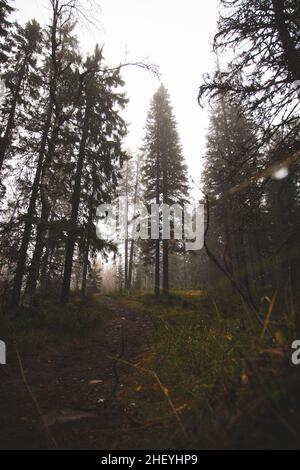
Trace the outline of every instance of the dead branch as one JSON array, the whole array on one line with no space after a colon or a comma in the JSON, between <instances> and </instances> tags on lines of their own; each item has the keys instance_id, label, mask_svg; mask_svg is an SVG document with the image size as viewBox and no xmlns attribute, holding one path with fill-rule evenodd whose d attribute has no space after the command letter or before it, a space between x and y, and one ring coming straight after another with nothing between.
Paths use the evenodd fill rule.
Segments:
<instances>
[{"instance_id":1,"label":"dead branch","mask_svg":"<svg viewBox=\"0 0 300 470\"><path fill-rule=\"evenodd\" d=\"M49 438L53 445L56 450L60 449L59 448L57 443L54 437L50 431L46 420L42 412L38 402L32 391L32 390L27 380L18 348L15 346L16 355L17 357L21 375L24 385L32 401L41 420L44 429L48 438Z\"/></svg>"}]
</instances>

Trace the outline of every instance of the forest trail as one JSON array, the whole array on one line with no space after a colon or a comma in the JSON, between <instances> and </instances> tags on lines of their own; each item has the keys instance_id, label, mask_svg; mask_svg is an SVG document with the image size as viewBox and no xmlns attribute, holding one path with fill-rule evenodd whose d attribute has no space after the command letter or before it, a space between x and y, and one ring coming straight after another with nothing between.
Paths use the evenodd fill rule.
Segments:
<instances>
[{"instance_id":1,"label":"forest trail","mask_svg":"<svg viewBox=\"0 0 300 470\"><path fill-rule=\"evenodd\" d=\"M9 365L0 368L0 391L1 395L0 406L1 425L0 430L0 449L95 449L137 449L141 440L141 449L148 440L147 436L141 436L141 431L130 414L130 403L128 408L119 402L115 394L120 387L126 387L127 377L132 371L132 367L114 358L119 358L125 361L134 362L146 343L151 324L150 320L143 315L124 308L111 298L99 295L99 308L103 305L114 313L114 317L99 330L73 343L64 350L41 357L31 356L21 357L27 381L40 409L43 419L39 414L22 379L19 364Z\"/></svg>"}]
</instances>

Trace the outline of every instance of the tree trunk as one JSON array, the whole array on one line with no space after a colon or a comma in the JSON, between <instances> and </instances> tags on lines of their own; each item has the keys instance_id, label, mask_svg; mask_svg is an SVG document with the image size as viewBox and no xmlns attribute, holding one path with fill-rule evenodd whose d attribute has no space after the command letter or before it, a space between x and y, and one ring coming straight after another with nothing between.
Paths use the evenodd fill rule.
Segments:
<instances>
[{"instance_id":1,"label":"tree trunk","mask_svg":"<svg viewBox=\"0 0 300 470\"><path fill-rule=\"evenodd\" d=\"M133 272L133 268L134 252L134 240L132 239L130 243L130 249L129 262L128 279L128 287L129 291L131 289Z\"/></svg>"},{"instance_id":2,"label":"tree trunk","mask_svg":"<svg viewBox=\"0 0 300 470\"><path fill-rule=\"evenodd\" d=\"M293 82L300 81L300 52L293 40L291 36L286 23L284 9L285 9L284 0L272 0L273 7L275 15L275 25L278 31L279 37L283 48L284 56L290 74Z\"/></svg>"},{"instance_id":3,"label":"tree trunk","mask_svg":"<svg viewBox=\"0 0 300 470\"><path fill-rule=\"evenodd\" d=\"M45 252L43 256L41 270L40 284L40 288L41 294L47 293L46 292L47 288L48 274L48 266L50 267L52 260L53 253L53 249L51 250L50 251L49 243L47 241Z\"/></svg>"},{"instance_id":4,"label":"tree trunk","mask_svg":"<svg viewBox=\"0 0 300 470\"><path fill-rule=\"evenodd\" d=\"M45 244L45 239L51 208L49 202L45 193L45 188L41 188L42 210L41 214L41 218L39 222L37 227L36 242L34 251L29 270L27 282L25 292L25 297L26 303L32 304L33 299L36 291L39 275L41 262L43 251Z\"/></svg>"},{"instance_id":5,"label":"tree trunk","mask_svg":"<svg viewBox=\"0 0 300 470\"><path fill-rule=\"evenodd\" d=\"M154 292L156 296L159 296L160 294L160 240L156 240L155 257L155 281Z\"/></svg>"},{"instance_id":6,"label":"tree trunk","mask_svg":"<svg viewBox=\"0 0 300 470\"><path fill-rule=\"evenodd\" d=\"M0 172L1 172L5 158L7 150L11 140L11 136L14 126L14 122L17 104L20 96L20 91L23 80L24 80L26 64L29 57L26 55L23 62L22 66L20 70L17 84L15 92L13 98L9 115L8 120L3 137L0 138Z\"/></svg>"},{"instance_id":7,"label":"tree trunk","mask_svg":"<svg viewBox=\"0 0 300 470\"><path fill-rule=\"evenodd\" d=\"M72 271L74 250L77 236L77 227L78 213L81 195L81 181L85 155L86 146L89 130L89 115L90 105L87 101L85 112L84 123L79 152L75 177L74 194L73 192L71 217L69 222L69 226L64 269L63 280L61 292L61 302L66 303L69 301Z\"/></svg>"},{"instance_id":8,"label":"tree trunk","mask_svg":"<svg viewBox=\"0 0 300 470\"><path fill-rule=\"evenodd\" d=\"M127 290L129 289L128 284L128 250L128 232L127 232L125 240L125 281L124 286L125 284L125 290Z\"/></svg>"},{"instance_id":9,"label":"tree trunk","mask_svg":"<svg viewBox=\"0 0 300 470\"><path fill-rule=\"evenodd\" d=\"M35 247L29 271L25 293L26 302L31 303L35 294L38 280L42 256L43 250L45 245L45 241L51 210L51 205L47 195L47 175L54 155L55 147L59 133L61 121L58 121L58 123L53 130L49 145L48 152L43 167L40 187L41 201L42 207L40 220L37 227L37 230Z\"/></svg>"},{"instance_id":10,"label":"tree trunk","mask_svg":"<svg viewBox=\"0 0 300 470\"><path fill-rule=\"evenodd\" d=\"M131 289L133 270L134 250L134 245L133 234L132 237L130 245L129 268L128 277L128 289L130 290ZM139 182L139 167L140 169L139 159L137 159L136 176L135 186L134 195L134 205L136 205L137 201L138 190ZM134 218L135 216L137 214L134 214Z\"/></svg>"},{"instance_id":11,"label":"tree trunk","mask_svg":"<svg viewBox=\"0 0 300 470\"><path fill-rule=\"evenodd\" d=\"M89 244L88 242L86 249L85 247L83 266L83 274L82 278L81 295L84 299L86 296L87 279L89 260Z\"/></svg>"},{"instance_id":12,"label":"tree trunk","mask_svg":"<svg viewBox=\"0 0 300 470\"><path fill-rule=\"evenodd\" d=\"M28 246L30 241L36 206L43 164L48 135L50 129L53 110L53 97L50 95L50 101L48 106L48 110L46 120L43 131L40 149L39 152L37 166L30 199L28 210L26 215L25 224L19 255L16 271L12 296L11 303L13 306L17 306L20 301L22 287L22 283L25 270Z\"/></svg>"},{"instance_id":13,"label":"tree trunk","mask_svg":"<svg viewBox=\"0 0 300 470\"><path fill-rule=\"evenodd\" d=\"M163 278L163 293L165 294L169 292L169 240L163 239ZM168 176L169 177L168 173L167 148L165 153L162 157L162 179L163 189L162 187L163 193L163 204L169 204ZM163 221L163 223L165 222L167 221Z\"/></svg>"},{"instance_id":14,"label":"tree trunk","mask_svg":"<svg viewBox=\"0 0 300 470\"><path fill-rule=\"evenodd\" d=\"M169 252L169 240L163 240L163 293L168 293L169 291Z\"/></svg>"},{"instance_id":15,"label":"tree trunk","mask_svg":"<svg viewBox=\"0 0 300 470\"><path fill-rule=\"evenodd\" d=\"M128 160L126 163L125 191L126 197L126 224L125 235L124 252L125 250L124 257L124 273L125 277L124 284L125 290L128 290Z\"/></svg>"},{"instance_id":16,"label":"tree trunk","mask_svg":"<svg viewBox=\"0 0 300 470\"><path fill-rule=\"evenodd\" d=\"M160 239L156 240L155 247L155 271L154 288L154 292L155 296L159 296L160 294ZM159 161L157 156L156 161L156 204L160 205L160 190L159 179L160 175L159 168ZM158 237L159 237L160 237L160 231L159 229Z\"/></svg>"},{"instance_id":17,"label":"tree trunk","mask_svg":"<svg viewBox=\"0 0 300 470\"><path fill-rule=\"evenodd\" d=\"M26 264L27 252L32 230L33 223L40 183L43 167L46 148L53 114L56 95L57 85L58 69L56 53L57 53L58 43L56 37L57 33L59 16L62 12L62 8L58 1L52 4L53 10L53 15L51 31L51 60L52 70L50 75L49 96L49 101L45 124L43 129L41 143L38 156L38 161L31 194L28 210L25 221L25 225L22 240L16 271L12 296L11 303L15 306L19 304L21 296L22 285Z\"/></svg>"}]
</instances>

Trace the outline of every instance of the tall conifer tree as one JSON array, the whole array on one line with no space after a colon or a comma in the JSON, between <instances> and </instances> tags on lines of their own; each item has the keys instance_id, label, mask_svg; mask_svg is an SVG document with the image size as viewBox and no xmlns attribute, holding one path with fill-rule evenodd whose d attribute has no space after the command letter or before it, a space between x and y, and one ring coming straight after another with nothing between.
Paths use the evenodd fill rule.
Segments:
<instances>
[{"instance_id":1,"label":"tall conifer tree","mask_svg":"<svg viewBox=\"0 0 300 470\"><path fill-rule=\"evenodd\" d=\"M147 119L143 151L144 153L144 160L142 168L142 178L145 189L145 193L144 197L147 204L166 204L171 205L175 203L182 204L186 201L188 190L187 168L184 162L177 128L168 92L162 84L153 97ZM162 240L162 255L163 275L162 284L163 292L169 292L169 240ZM155 279L154 283L156 296L160 293L160 251L161 245L160 240L156 240L155 245ZM153 241L144 245L152 252L154 247ZM144 252L146 255L146 247Z\"/></svg>"}]
</instances>

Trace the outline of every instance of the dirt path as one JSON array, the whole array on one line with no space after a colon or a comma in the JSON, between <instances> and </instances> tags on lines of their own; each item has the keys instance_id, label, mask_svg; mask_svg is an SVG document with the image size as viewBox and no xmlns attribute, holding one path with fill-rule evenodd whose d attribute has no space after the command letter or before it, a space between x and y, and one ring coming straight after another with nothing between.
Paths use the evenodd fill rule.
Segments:
<instances>
[{"instance_id":1,"label":"dirt path","mask_svg":"<svg viewBox=\"0 0 300 470\"><path fill-rule=\"evenodd\" d=\"M147 341L147 334L151 326L149 319L121 307L113 300L107 297L101 297L99 307L102 303L117 314L115 318L106 324L102 329L75 343L62 353L52 354L42 358L32 357L23 358L24 371L33 394L37 401L49 432L45 432L45 427L22 380L20 369L16 366L1 367L0 372L1 381L0 386L0 449L49 449L57 447L61 449L135 449L147 442L148 437L143 435L143 444L139 444L141 435L139 430L130 415L130 410L119 403L115 396L115 391L121 387L126 387L126 378L131 371L131 367L112 359L119 356L128 361L134 361Z\"/></svg>"}]
</instances>

